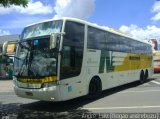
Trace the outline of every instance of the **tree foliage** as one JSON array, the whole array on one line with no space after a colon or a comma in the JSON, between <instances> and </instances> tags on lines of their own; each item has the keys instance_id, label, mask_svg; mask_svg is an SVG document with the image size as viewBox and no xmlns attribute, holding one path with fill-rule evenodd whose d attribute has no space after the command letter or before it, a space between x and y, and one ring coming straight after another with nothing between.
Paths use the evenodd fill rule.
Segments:
<instances>
[{"instance_id":1,"label":"tree foliage","mask_svg":"<svg viewBox=\"0 0 160 119\"><path fill-rule=\"evenodd\" d=\"M17 5L21 6L26 7L28 3L28 0L0 0L0 7L1 5L5 7L9 7L11 5Z\"/></svg>"}]
</instances>

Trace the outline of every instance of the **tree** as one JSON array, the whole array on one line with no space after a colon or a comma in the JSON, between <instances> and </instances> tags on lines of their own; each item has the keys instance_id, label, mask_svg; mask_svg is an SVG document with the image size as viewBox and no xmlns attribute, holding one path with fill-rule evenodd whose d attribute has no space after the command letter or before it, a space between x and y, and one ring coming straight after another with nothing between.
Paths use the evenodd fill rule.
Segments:
<instances>
[{"instance_id":1,"label":"tree","mask_svg":"<svg viewBox=\"0 0 160 119\"><path fill-rule=\"evenodd\" d=\"M18 6L23 5L21 6L26 7L28 3L28 0L0 0L0 7L1 5L5 7L9 7L11 5L20 5Z\"/></svg>"}]
</instances>

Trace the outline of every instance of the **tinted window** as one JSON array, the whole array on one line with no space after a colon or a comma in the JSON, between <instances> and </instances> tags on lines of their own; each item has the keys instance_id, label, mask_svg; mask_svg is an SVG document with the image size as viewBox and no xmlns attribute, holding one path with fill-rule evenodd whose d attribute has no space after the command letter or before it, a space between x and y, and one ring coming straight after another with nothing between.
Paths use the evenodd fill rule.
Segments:
<instances>
[{"instance_id":1,"label":"tinted window","mask_svg":"<svg viewBox=\"0 0 160 119\"><path fill-rule=\"evenodd\" d=\"M101 30L93 28L94 27L88 27L88 48L93 49L105 49L106 45L105 47L106 42L105 44L106 41L105 40L105 32Z\"/></svg>"},{"instance_id":2,"label":"tinted window","mask_svg":"<svg viewBox=\"0 0 160 119\"><path fill-rule=\"evenodd\" d=\"M71 77L78 76L80 74L82 65L83 55L84 39L84 25L79 23L73 22L68 21L67 23L66 21L65 32L66 34L64 35L63 50L62 56L61 69L61 79L63 79Z\"/></svg>"},{"instance_id":3,"label":"tinted window","mask_svg":"<svg viewBox=\"0 0 160 119\"><path fill-rule=\"evenodd\" d=\"M114 51L121 52L134 53L147 54L151 54L151 46L147 45L144 43L138 41L132 40L134 39L129 38L116 34L115 34L111 32L105 31L95 28L94 28L90 26L88 26L88 40L87 47L91 49L96 49L103 50Z\"/></svg>"},{"instance_id":4,"label":"tinted window","mask_svg":"<svg viewBox=\"0 0 160 119\"><path fill-rule=\"evenodd\" d=\"M107 37L106 41L107 49L113 51L119 51L120 48L119 43L119 37L116 35L112 33L106 33L108 34Z\"/></svg>"}]
</instances>

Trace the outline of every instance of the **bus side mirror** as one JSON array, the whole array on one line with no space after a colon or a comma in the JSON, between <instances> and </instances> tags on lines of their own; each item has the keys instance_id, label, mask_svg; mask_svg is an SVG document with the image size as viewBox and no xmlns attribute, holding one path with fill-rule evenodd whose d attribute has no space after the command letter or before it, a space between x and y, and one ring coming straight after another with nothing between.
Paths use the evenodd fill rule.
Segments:
<instances>
[{"instance_id":1,"label":"bus side mirror","mask_svg":"<svg viewBox=\"0 0 160 119\"><path fill-rule=\"evenodd\" d=\"M57 34L51 34L50 39L50 49L52 49L56 48L56 44L58 36Z\"/></svg>"},{"instance_id":2,"label":"bus side mirror","mask_svg":"<svg viewBox=\"0 0 160 119\"><path fill-rule=\"evenodd\" d=\"M2 51L2 55L5 56L7 56L7 50L8 42L6 41L7 42L3 43Z\"/></svg>"}]
</instances>

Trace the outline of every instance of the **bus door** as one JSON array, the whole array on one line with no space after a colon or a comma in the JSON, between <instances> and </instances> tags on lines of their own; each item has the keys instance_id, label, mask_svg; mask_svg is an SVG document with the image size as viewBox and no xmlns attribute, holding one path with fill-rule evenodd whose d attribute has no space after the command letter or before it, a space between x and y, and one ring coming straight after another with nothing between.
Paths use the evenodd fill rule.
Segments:
<instances>
[{"instance_id":1,"label":"bus door","mask_svg":"<svg viewBox=\"0 0 160 119\"><path fill-rule=\"evenodd\" d=\"M82 95L83 86L82 83L82 77L81 73L83 57L84 39L84 25L74 22L67 21L69 22L66 22L64 39L63 40L63 44L61 56L61 61L60 74L60 78L61 82L60 89L61 95L63 99L68 99L80 96L81 95Z\"/></svg>"}]
</instances>

